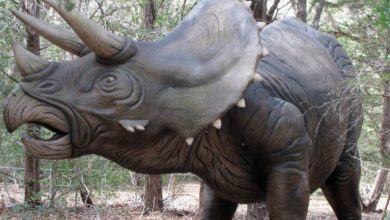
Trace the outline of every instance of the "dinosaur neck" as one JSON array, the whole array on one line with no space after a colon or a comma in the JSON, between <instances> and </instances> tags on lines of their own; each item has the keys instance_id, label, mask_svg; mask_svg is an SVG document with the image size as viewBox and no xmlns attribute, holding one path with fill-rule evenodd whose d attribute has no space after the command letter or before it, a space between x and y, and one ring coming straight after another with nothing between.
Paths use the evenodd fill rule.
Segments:
<instances>
[{"instance_id":1,"label":"dinosaur neck","mask_svg":"<svg viewBox=\"0 0 390 220\"><path fill-rule=\"evenodd\" d=\"M258 186L253 181L253 175L251 170L253 164L248 153L238 140L237 142L229 130L228 124L220 130L210 127L196 136L192 145L188 146L184 138L172 132L167 133L160 137L148 138L139 138L139 144L120 148L113 146L104 150L101 155L116 162L124 167L139 173L157 174L190 172L195 174L202 178L216 193L221 192L238 192L231 195L221 194L224 198L234 200L239 199L230 196L246 194L251 196ZM244 203L250 200L243 200Z\"/></svg>"},{"instance_id":2,"label":"dinosaur neck","mask_svg":"<svg viewBox=\"0 0 390 220\"><path fill-rule=\"evenodd\" d=\"M196 174L211 184L217 184L221 175L225 178L232 179L239 178L237 179L248 178L250 166L247 161L243 159L243 150L240 143L236 143L233 137L227 128L219 130L211 127L206 131L204 131L197 135L192 145L188 146L184 138L172 132L165 135L159 138L149 138L148 144L144 142L146 138L140 138L142 141L135 147L126 147L120 148L112 146L109 150L105 147L105 151L100 154L116 162L124 167L140 173L159 174L177 172L175 173L191 172Z\"/></svg>"},{"instance_id":3,"label":"dinosaur neck","mask_svg":"<svg viewBox=\"0 0 390 220\"><path fill-rule=\"evenodd\" d=\"M158 174L162 173L183 172L192 172L197 174L202 172L206 168L207 164L213 163L213 158L228 157L232 157L231 152L226 148L231 148L227 138L228 136L224 130L218 130L211 128L206 131L201 132L195 137L192 145L188 146L184 138L173 132L168 132L158 137L141 137L137 138L139 144L132 141L133 145L129 146L124 143L119 145L105 146L99 154L117 163L126 168L142 173Z\"/></svg>"},{"instance_id":4,"label":"dinosaur neck","mask_svg":"<svg viewBox=\"0 0 390 220\"><path fill-rule=\"evenodd\" d=\"M138 143L132 142L133 146L128 146L124 143L122 147L118 147L118 145L105 147L103 152L97 153L113 161L126 168L139 173L156 174L160 174L178 172L176 173L189 172L188 168L186 166L186 161L191 153L191 148L186 143L184 138L179 137L179 135L169 133L159 137L144 137L138 138Z\"/></svg>"},{"instance_id":5,"label":"dinosaur neck","mask_svg":"<svg viewBox=\"0 0 390 220\"><path fill-rule=\"evenodd\" d=\"M200 133L195 137L192 145L188 146L183 137L174 133L166 134L161 138L152 138L149 144L142 143L142 147L134 148L130 151L126 152L126 158L131 158L131 163L128 163L129 167L137 172L159 174L159 173L186 172L191 172L201 176L210 176L209 172L222 171L218 169L226 169L235 167L238 159L237 148L231 144L235 141L229 139L230 137L227 130L218 130L214 128L210 128ZM209 169L212 164L216 170Z\"/></svg>"}]
</instances>

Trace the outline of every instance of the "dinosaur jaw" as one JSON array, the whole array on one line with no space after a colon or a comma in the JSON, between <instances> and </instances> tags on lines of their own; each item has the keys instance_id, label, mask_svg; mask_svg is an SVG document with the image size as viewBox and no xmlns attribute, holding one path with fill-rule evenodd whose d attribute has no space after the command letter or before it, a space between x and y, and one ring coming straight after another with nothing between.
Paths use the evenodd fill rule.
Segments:
<instances>
[{"instance_id":1,"label":"dinosaur jaw","mask_svg":"<svg viewBox=\"0 0 390 220\"><path fill-rule=\"evenodd\" d=\"M10 95L5 105L4 117L5 125L10 132L14 131L25 124L33 124L47 128L53 135L49 138L45 138L39 135L34 135L23 137L22 141L26 148L30 150L32 154L39 158L48 159L66 159L72 157L73 146L71 142L69 125L65 116L62 112L51 106L38 100L32 98L20 90L19 90Z\"/></svg>"}]
</instances>

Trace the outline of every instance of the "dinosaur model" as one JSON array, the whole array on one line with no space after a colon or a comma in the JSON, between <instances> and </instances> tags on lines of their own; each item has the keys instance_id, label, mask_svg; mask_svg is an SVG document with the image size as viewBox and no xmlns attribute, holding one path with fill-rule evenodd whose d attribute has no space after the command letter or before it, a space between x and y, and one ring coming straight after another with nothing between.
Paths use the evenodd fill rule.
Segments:
<instances>
[{"instance_id":1,"label":"dinosaur model","mask_svg":"<svg viewBox=\"0 0 390 220\"><path fill-rule=\"evenodd\" d=\"M48 140L26 136L21 141L36 157L50 159L67 159L89 154L100 155L136 172L152 174L191 172L199 176L208 186L209 195L203 215L203 219L231 219L239 203L266 202L271 219L306 219L310 193L321 188L339 219L362 219L359 192L360 166L358 158L357 142L361 128L361 106L358 95L347 83L354 77L351 61L334 37L317 31L294 18L285 18L264 27L256 22L247 9L250 3L236 0L201 0L170 34L157 42L140 42L108 32L75 10L71 10L55 0L43 0L61 15L73 31L45 22L18 11L12 11L20 20L58 46L81 57L76 60L63 62L47 61L29 52L17 44L13 47L16 64L21 75L20 88L14 91L6 101L4 116L6 126L11 132L27 122L47 127L56 134Z\"/></svg>"}]
</instances>

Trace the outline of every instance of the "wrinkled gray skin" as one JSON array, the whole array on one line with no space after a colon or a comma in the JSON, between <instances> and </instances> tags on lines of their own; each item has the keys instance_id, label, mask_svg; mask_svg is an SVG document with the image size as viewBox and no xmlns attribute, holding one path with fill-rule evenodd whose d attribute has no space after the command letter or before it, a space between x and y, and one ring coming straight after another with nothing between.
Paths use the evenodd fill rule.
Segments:
<instances>
[{"instance_id":1,"label":"wrinkled gray skin","mask_svg":"<svg viewBox=\"0 0 390 220\"><path fill-rule=\"evenodd\" d=\"M347 81L352 75L352 66L346 54L333 37L316 31L294 18L283 19L264 28L260 33L263 46L259 42L256 24L246 9L235 0L226 0L222 4L216 0L202 0L171 35L156 43L136 42L113 36L79 18L79 14L67 14L52 0L44 0L60 13L78 35L68 31L58 34L61 30L28 17L27 23L20 12L13 12L21 20L61 47L83 57L71 62L47 62L25 51L20 46L14 45L16 62L23 77L20 89L11 94L7 101L4 117L8 129L12 131L25 123L38 123L58 133L49 140L40 140L29 137L23 138L23 143L38 157L50 159L67 159L89 154L100 155L136 172L155 174L178 172L193 172L205 181L209 195L203 219L231 219L239 203L267 202L271 219L306 219L310 193L321 187L339 219L361 219L361 210L358 189L360 174L357 146L361 125L361 109L359 98L347 88ZM234 106L243 97L246 108ZM95 31L98 40L92 39L91 31ZM222 123L221 127L214 123L219 117ZM262 76L253 80L256 71ZM267 57L263 45L270 52Z\"/></svg>"}]
</instances>

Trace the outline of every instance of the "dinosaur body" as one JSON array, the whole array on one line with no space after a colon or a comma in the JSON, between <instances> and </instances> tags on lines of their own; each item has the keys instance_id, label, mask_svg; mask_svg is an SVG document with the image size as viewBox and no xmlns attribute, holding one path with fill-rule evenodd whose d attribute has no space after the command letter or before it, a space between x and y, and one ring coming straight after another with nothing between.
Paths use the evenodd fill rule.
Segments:
<instances>
[{"instance_id":1,"label":"dinosaur body","mask_svg":"<svg viewBox=\"0 0 390 220\"><path fill-rule=\"evenodd\" d=\"M63 48L83 57L73 62L48 62L26 52L19 46L14 47L16 62L23 76L20 90L8 98L4 116L7 128L12 131L25 122L42 124L57 133L51 140L42 140L26 137L22 141L36 156L49 159L65 159L93 153L109 159L128 169L143 173L157 174L177 172L191 172L202 178L207 185L209 193L203 219L231 219L238 203L266 202L272 219L306 219L310 193L321 187L339 219L361 219L359 188L360 169L356 144L361 130L361 105L358 96L347 85L353 75L352 66L345 52L333 37L314 30L294 18L283 19L267 26L259 33L255 23L244 7L235 0L227 0L223 3L216 0L202 0L171 34L159 42L136 42L107 33L87 21L81 22L82 16L73 11L67 12L54 0L45 0L70 24L76 33L66 31L61 35L56 35L56 28L15 11L17 17ZM96 31L98 42L92 35Z\"/></svg>"}]
</instances>

